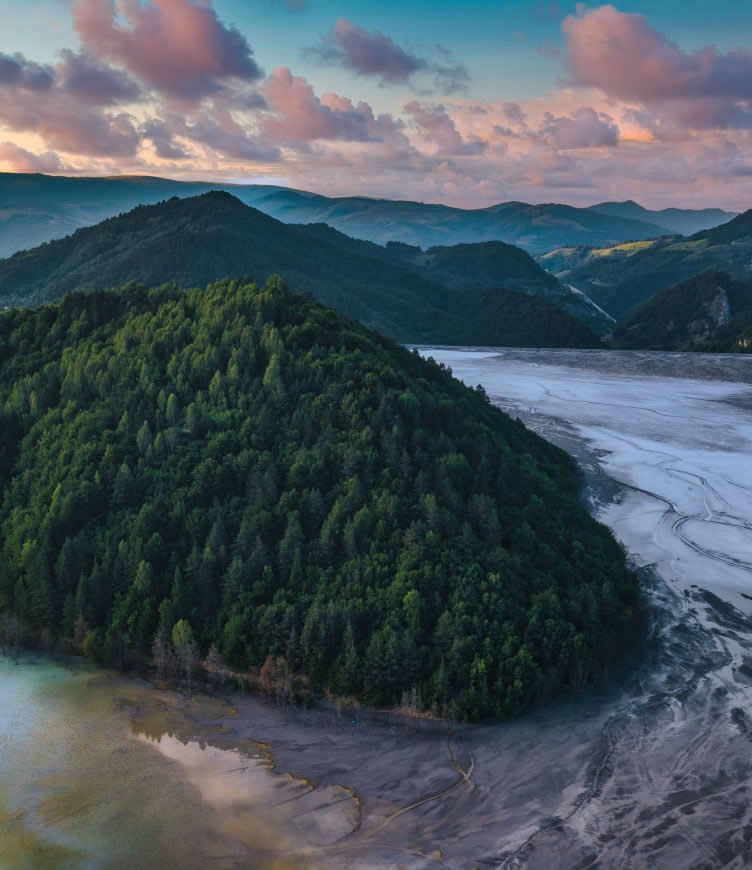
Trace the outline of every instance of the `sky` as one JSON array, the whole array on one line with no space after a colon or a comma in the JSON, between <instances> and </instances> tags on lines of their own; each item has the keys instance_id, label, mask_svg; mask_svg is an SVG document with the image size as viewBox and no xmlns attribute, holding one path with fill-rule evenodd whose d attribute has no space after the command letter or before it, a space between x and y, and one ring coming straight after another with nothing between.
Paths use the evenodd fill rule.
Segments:
<instances>
[{"instance_id":1,"label":"sky","mask_svg":"<svg viewBox=\"0 0 752 870\"><path fill-rule=\"evenodd\" d=\"M363 195L437 202L472 208L509 200L585 204L633 198L649 207L720 207L742 211L752 204L752 4L736 0L625 0L617 5L576 3L565 0L96 0L4 0L0 6L0 171L82 175L146 174L185 179L279 183L332 195Z\"/></svg>"}]
</instances>

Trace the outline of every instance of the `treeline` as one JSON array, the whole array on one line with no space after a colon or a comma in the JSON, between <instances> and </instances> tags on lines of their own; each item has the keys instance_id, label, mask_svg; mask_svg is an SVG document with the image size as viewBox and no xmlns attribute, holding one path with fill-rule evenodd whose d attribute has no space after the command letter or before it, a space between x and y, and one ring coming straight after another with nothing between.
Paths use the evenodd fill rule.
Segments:
<instances>
[{"instance_id":1,"label":"treeline","mask_svg":"<svg viewBox=\"0 0 752 870\"><path fill-rule=\"evenodd\" d=\"M443 368L271 280L265 287L223 281L202 292L128 285L123 291L70 294L58 305L0 314L0 609L50 643L77 642L96 660L124 666L150 656L157 642L192 646L191 657L214 655L234 670L260 668L267 659L337 694L390 705L413 689L434 712L472 718L509 715L568 686L580 686L619 657L634 628L639 587L611 533L589 516L579 497L581 478L571 458L489 404L483 391L465 388Z\"/></svg>"}]
</instances>

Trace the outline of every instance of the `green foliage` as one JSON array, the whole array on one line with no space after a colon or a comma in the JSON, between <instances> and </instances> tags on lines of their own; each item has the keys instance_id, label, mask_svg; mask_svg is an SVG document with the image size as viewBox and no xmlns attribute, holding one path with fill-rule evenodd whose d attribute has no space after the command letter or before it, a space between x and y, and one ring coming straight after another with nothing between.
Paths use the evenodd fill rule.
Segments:
<instances>
[{"instance_id":1,"label":"green foliage","mask_svg":"<svg viewBox=\"0 0 752 870\"><path fill-rule=\"evenodd\" d=\"M708 271L661 291L638 307L631 317L614 332L613 343L615 347L672 350L694 350L724 352L751 352L752 348L749 340L752 323L752 283L733 280L728 274L715 271Z\"/></svg>"},{"instance_id":2,"label":"green foliage","mask_svg":"<svg viewBox=\"0 0 752 870\"><path fill-rule=\"evenodd\" d=\"M706 272L723 272L740 281L749 281L749 265L752 258L752 209L712 229L703 230L687 239L680 237L665 237L657 239L652 245L625 253L617 247L607 256L587 256L580 263L576 253L565 276L557 267L568 267L559 258L541 259L542 263L588 295L620 322L626 321L638 312L639 306L655 296L658 292Z\"/></svg>"},{"instance_id":3,"label":"green foliage","mask_svg":"<svg viewBox=\"0 0 752 870\"><path fill-rule=\"evenodd\" d=\"M89 656L119 665L149 652L156 634L181 646L188 623L203 655L213 644L233 668L261 667L268 657L286 657L291 667L334 691L354 694L374 703L394 703L414 687L435 710L470 717L508 715L567 686L580 685L618 658L634 626L638 586L610 532L591 518L579 500L580 475L569 457L493 407L481 391L465 388L444 368L271 281L266 287L223 281L202 292L132 286L121 291L68 295L59 305L0 314L0 541L0 599L32 628L61 636L76 630Z\"/></svg>"}]
</instances>

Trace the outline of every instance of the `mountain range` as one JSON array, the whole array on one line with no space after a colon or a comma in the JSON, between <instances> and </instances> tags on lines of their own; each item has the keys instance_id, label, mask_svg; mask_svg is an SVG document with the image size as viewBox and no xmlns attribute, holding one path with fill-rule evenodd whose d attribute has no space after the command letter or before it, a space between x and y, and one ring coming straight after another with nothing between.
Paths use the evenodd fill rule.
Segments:
<instances>
[{"instance_id":1,"label":"mountain range","mask_svg":"<svg viewBox=\"0 0 752 870\"><path fill-rule=\"evenodd\" d=\"M348 237L325 225L296 226L279 222L224 192L211 192L185 199L175 198L150 206L140 206L127 213L0 261L0 305L37 305L58 300L69 290L118 287L132 280L152 287L171 282L182 287L200 287L223 277L264 279L277 273L297 292L309 293L348 316L405 342L540 346L597 346L597 334L609 326L605 317L581 295L572 293L521 249L498 242L423 250L405 245L382 246Z\"/></svg>"},{"instance_id":2,"label":"mountain range","mask_svg":"<svg viewBox=\"0 0 752 870\"><path fill-rule=\"evenodd\" d=\"M235 185L210 182L183 182L159 178L134 176L106 178L65 177L34 174L0 173L0 257L65 235L142 204L153 204L173 196L188 197L219 189L228 191L245 203L288 223L323 222L351 236L383 244L392 241L427 247L502 240L538 255L556 248L579 245L602 246L630 239L650 239L669 233L693 233L729 220L734 214L716 209L651 211L631 201L623 203L601 203L583 209L561 204L502 203L479 209L460 209L438 204L361 197L331 197L275 185Z\"/></svg>"}]
</instances>

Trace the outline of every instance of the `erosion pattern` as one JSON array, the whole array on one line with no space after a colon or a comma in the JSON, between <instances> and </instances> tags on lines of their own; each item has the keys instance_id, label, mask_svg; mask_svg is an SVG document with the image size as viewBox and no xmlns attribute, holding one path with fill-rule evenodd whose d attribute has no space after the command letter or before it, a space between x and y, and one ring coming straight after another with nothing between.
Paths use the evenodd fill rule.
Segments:
<instances>
[{"instance_id":1,"label":"erosion pattern","mask_svg":"<svg viewBox=\"0 0 752 870\"><path fill-rule=\"evenodd\" d=\"M585 467L594 511L614 529L644 573L648 626L640 654L604 687L509 723L470 728L419 729L316 713L299 719L257 711L254 730L271 736L280 768L305 772L315 784L345 783L360 795L359 827L311 859L311 866L343 867L552 868L744 868L752 865L752 583L752 360L727 357L564 351L468 351L430 350L468 383L482 383L494 401L576 455Z\"/></svg>"}]
</instances>

